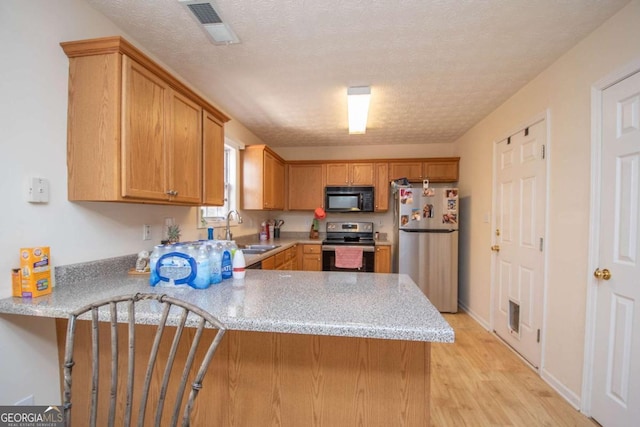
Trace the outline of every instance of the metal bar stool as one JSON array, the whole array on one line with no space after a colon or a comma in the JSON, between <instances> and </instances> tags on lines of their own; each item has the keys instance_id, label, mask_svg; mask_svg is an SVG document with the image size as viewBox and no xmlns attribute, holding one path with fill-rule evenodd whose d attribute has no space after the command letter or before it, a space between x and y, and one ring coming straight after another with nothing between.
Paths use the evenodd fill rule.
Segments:
<instances>
[{"instance_id":1,"label":"metal bar stool","mask_svg":"<svg viewBox=\"0 0 640 427\"><path fill-rule=\"evenodd\" d=\"M154 426L167 425L161 424L171 373L179 370L180 366L174 366L178 350L188 317L191 324L195 324L195 333L190 342L189 352L184 362L175 400L173 404L171 426L178 424L187 381L195 359L197 351L202 341L203 348L207 341L202 339L205 327L218 329L209 345L192 382L188 399L182 413L182 426L188 426L195 399L202 386L202 380L225 332L224 325L208 313L189 303L161 294L137 294L120 296L92 303L70 314L67 329L64 368L64 410L67 427L71 425L71 395L74 342L78 317L86 313L91 312L91 393L88 425L114 425L116 421L118 394L118 304L125 304L127 308L125 317L128 325L128 343L126 389L123 423L118 425L130 426L134 399L134 382L136 342L135 325L136 305L142 301L156 300L161 312L148 360L142 393L135 396L139 401L137 426L144 425L151 381L158 357L158 351L172 307L176 307L179 314L175 331L164 369L160 389L155 406ZM108 420L98 419L100 363L99 359L99 320L110 322L111 359Z\"/></svg>"}]
</instances>

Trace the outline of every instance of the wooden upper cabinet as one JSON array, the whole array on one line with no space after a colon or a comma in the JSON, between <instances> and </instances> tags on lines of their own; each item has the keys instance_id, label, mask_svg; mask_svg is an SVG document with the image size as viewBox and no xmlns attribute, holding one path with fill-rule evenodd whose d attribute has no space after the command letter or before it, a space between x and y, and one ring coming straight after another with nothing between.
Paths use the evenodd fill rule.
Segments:
<instances>
[{"instance_id":1,"label":"wooden upper cabinet","mask_svg":"<svg viewBox=\"0 0 640 427\"><path fill-rule=\"evenodd\" d=\"M377 212L381 212L388 211L389 207L389 190L390 184L388 172L388 163L376 163L375 166L376 175L375 184L375 203L374 210Z\"/></svg>"},{"instance_id":2,"label":"wooden upper cabinet","mask_svg":"<svg viewBox=\"0 0 640 427\"><path fill-rule=\"evenodd\" d=\"M422 162L418 161L395 161L393 162L389 162L389 179L392 180L403 178L406 178L411 181L418 181L422 180Z\"/></svg>"},{"instance_id":3,"label":"wooden upper cabinet","mask_svg":"<svg viewBox=\"0 0 640 427\"><path fill-rule=\"evenodd\" d=\"M423 176L433 182L457 182L459 175L459 158L454 159L431 159L423 163Z\"/></svg>"},{"instance_id":4,"label":"wooden upper cabinet","mask_svg":"<svg viewBox=\"0 0 640 427\"><path fill-rule=\"evenodd\" d=\"M325 166L317 163L311 164L288 164L288 210L313 210L319 207L324 207L324 184L323 179Z\"/></svg>"},{"instance_id":5,"label":"wooden upper cabinet","mask_svg":"<svg viewBox=\"0 0 640 427\"><path fill-rule=\"evenodd\" d=\"M265 145L254 145L245 147L241 154L242 158L242 209L249 210L284 210L284 196L285 172L284 161Z\"/></svg>"},{"instance_id":6,"label":"wooden upper cabinet","mask_svg":"<svg viewBox=\"0 0 640 427\"><path fill-rule=\"evenodd\" d=\"M265 209L284 209L285 191L284 187L285 181L285 169L283 160L277 157L268 151L264 151L264 192L263 196Z\"/></svg>"},{"instance_id":7,"label":"wooden upper cabinet","mask_svg":"<svg viewBox=\"0 0 640 427\"><path fill-rule=\"evenodd\" d=\"M169 189L171 200L193 204L200 204L202 197L202 146L203 142L202 135L202 108L194 102L177 92L171 91L171 104L169 136L167 143L169 167L167 171L168 175Z\"/></svg>"},{"instance_id":8,"label":"wooden upper cabinet","mask_svg":"<svg viewBox=\"0 0 640 427\"><path fill-rule=\"evenodd\" d=\"M203 109L208 110L219 126L217 138L221 138L224 123L229 119L186 86L121 37L106 38L60 43L69 58L69 94L67 155L69 200L114 201L144 203L199 205L204 203L203 138L207 125L203 123ZM217 149L222 157L223 145L218 144Z\"/></svg>"},{"instance_id":9,"label":"wooden upper cabinet","mask_svg":"<svg viewBox=\"0 0 640 427\"><path fill-rule=\"evenodd\" d=\"M125 56L122 59L123 79L122 150L123 169L122 180L122 197L129 197L145 199L168 200L168 169L167 119L170 113L170 88L164 81L136 62Z\"/></svg>"},{"instance_id":10,"label":"wooden upper cabinet","mask_svg":"<svg viewBox=\"0 0 640 427\"><path fill-rule=\"evenodd\" d=\"M431 159L421 159L421 161L412 161L394 160L389 162L389 179L393 180L401 178L406 178L410 181L417 182L427 179L434 183L441 182L457 182L459 175L458 171L459 163L459 158L435 158Z\"/></svg>"},{"instance_id":11,"label":"wooden upper cabinet","mask_svg":"<svg viewBox=\"0 0 640 427\"><path fill-rule=\"evenodd\" d=\"M202 199L203 205L209 205L220 206L224 205L224 132L223 123L216 117L205 109L203 115L203 194Z\"/></svg>"},{"instance_id":12,"label":"wooden upper cabinet","mask_svg":"<svg viewBox=\"0 0 640 427\"><path fill-rule=\"evenodd\" d=\"M374 184L374 163L326 163L326 185L335 186L347 186L370 185Z\"/></svg>"}]
</instances>

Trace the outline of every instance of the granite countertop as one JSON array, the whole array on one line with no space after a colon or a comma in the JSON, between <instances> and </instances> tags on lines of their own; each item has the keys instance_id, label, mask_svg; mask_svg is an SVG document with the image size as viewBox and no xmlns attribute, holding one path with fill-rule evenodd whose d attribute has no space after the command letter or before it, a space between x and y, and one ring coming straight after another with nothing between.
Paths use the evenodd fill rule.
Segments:
<instances>
[{"instance_id":1,"label":"granite countertop","mask_svg":"<svg viewBox=\"0 0 640 427\"><path fill-rule=\"evenodd\" d=\"M33 299L23 298L8 298L0 300L0 313L66 318L69 313L92 302L114 296L141 292L164 293L199 306L220 320L230 330L256 331L436 342L454 342L454 331L441 315L407 275L337 272L273 271L249 270L243 280L226 280L205 290L196 290L186 286L150 287L147 276L132 276L121 270L105 273L105 268L97 269L94 278L56 273L57 285L52 294ZM160 313L154 301L146 301L137 309L138 323L153 324L159 319ZM122 320L127 317L123 306Z\"/></svg>"}]
</instances>

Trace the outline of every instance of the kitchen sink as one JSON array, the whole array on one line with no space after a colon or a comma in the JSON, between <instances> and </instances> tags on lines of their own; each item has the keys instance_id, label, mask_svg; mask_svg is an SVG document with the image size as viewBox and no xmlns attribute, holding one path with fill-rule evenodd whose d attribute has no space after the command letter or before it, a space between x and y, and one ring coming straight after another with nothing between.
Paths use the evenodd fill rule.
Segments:
<instances>
[{"instance_id":1,"label":"kitchen sink","mask_svg":"<svg viewBox=\"0 0 640 427\"><path fill-rule=\"evenodd\" d=\"M277 248L282 245L268 245L254 244L252 245L246 245L240 248L244 254L253 255L259 255Z\"/></svg>"},{"instance_id":2,"label":"kitchen sink","mask_svg":"<svg viewBox=\"0 0 640 427\"><path fill-rule=\"evenodd\" d=\"M247 249L264 250L272 250L277 248L281 246L282 245L271 245L255 244L251 244L249 245L245 245L243 249Z\"/></svg>"}]
</instances>

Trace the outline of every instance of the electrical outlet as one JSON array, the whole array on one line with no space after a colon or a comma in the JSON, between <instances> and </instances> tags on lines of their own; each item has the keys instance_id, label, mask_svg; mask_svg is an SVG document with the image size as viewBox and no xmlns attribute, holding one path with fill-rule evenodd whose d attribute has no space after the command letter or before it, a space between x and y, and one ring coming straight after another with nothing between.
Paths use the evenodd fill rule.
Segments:
<instances>
[{"instance_id":1,"label":"electrical outlet","mask_svg":"<svg viewBox=\"0 0 640 427\"><path fill-rule=\"evenodd\" d=\"M142 240L151 240L151 226L146 224L144 226L143 224Z\"/></svg>"}]
</instances>

